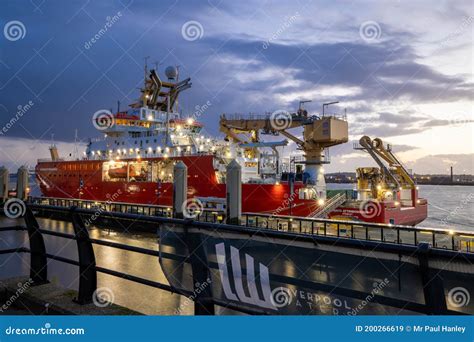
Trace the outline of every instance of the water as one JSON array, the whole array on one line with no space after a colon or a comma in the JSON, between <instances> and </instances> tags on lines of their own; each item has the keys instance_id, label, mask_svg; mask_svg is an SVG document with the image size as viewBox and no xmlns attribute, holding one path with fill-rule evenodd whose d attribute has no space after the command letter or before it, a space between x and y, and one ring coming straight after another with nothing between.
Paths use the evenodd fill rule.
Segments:
<instances>
[{"instance_id":1,"label":"water","mask_svg":"<svg viewBox=\"0 0 474 342\"><path fill-rule=\"evenodd\" d=\"M185 297L98 272L97 275L98 287L107 289L103 293L112 293L114 303L148 315L169 315L176 314L176 308L181 308L181 314L188 315L193 313L194 305L187 303ZM150 256L121 250L104 246L94 245L94 249L97 265L106 268L130 274L162 283L168 284L157 257ZM111 231L90 227L89 231L92 238L111 241L156 250L158 249L158 238L156 234L148 233L128 233ZM78 290L78 267L49 259L48 264L48 280L63 287ZM29 275L29 254L16 254L0 255L0 279ZM76 241L52 236L44 235L47 252L74 260L78 260ZM0 249L22 247L29 247L27 232L0 232ZM72 223L38 218L39 225L44 228L65 233L73 233ZM25 225L22 219L15 220L0 216L0 226Z\"/></svg>"},{"instance_id":2,"label":"water","mask_svg":"<svg viewBox=\"0 0 474 342\"><path fill-rule=\"evenodd\" d=\"M470 186L429 185L419 185L419 197L427 199L429 204L428 209L428 218L417 226L428 227L470 231L474 231L474 187ZM354 189L354 184L328 184L328 189Z\"/></svg>"}]
</instances>

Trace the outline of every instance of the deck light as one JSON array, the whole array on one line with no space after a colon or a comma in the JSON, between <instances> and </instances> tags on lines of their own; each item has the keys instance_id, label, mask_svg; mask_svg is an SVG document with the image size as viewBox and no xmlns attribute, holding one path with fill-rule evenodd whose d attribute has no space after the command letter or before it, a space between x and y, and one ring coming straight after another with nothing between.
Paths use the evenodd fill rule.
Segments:
<instances>
[{"instance_id":1,"label":"deck light","mask_svg":"<svg viewBox=\"0 0 474 342\"><path fill-rule=\"evenodd\" d=\"M318 205L320 205L320 206L324 205L325 202L324 199L320 199L322 198L318 199Z\"/></svg>"},{"instance_id":2,"label":"deck light","mask_svg":"<svg viewBox=\"0 0 474 342\"><path fill-rule=\"evenodd\" d=\"M191 118L188 118L186 122L187 122L188 125L192 125L194 122L195 121Z\"/></svg>"}]
</instances>

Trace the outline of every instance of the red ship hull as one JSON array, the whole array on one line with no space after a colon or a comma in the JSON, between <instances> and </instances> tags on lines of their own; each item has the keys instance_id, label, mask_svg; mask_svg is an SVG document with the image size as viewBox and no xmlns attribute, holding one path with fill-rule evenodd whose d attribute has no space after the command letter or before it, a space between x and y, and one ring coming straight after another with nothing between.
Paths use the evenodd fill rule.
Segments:
<instances>
[{"instance_id":1,"label":"red ship hull","mask_svg":"<svg viewBox=\"0 0 474 342\"><path fill-rule=\"evenodd\" d=\"M173 183L167 182L162 183L141 181L137 182L116 181L112 182L103 181L102 170L103 161L85 160L81 161L53 162L40 162L36 167L37 179L43 195L48 197L72 198L89 200L122 202L172 206ZM242 184L242 211L247 212L253 212L285 215L308 216L319 206L315 200L301 200L295 196L291 196L290 187L285 181L280 184ZM213 164L213 156L194 156L174 158L168 160L178 159L183 161L188 167L188 197L211 197L226 198L226 185L218 183ZM295 182L293 193L297 193L299 188L304 187L303 182ZM162 158L149 158L142 161L158 161ZM294 201L290 207L291 197Z\"/></svg>"},{"instance_id":2,"label":"red ship hull","mask_svg":"<svg viewBox=\"0 0 474 342\"><path fill-rule=\"evenodd\" d=\"M358 207L348 207L344 206L336 209L329 214L329 218L341 220L365 221L369 222L391 224L414 226L425 220L427 216L427 205L423 200L423 202L412 207L388 206L384 204L380 204L376 213L366 213Z\"/></svg>"},{"instance_id":3,"label":"red ship hull","mask_svg":"<svg viewBox=\"0 0 474 342\"><path fill-rule=\"evenodd\" d=\"M134 181L129 182L119 178L114 181L105 181L103 174L103 164L108 161L100 160L83 160L79 161L57 161L39 162L36 168L36 175L43 195L47 197L53 197L146 204L172 206L173 182L149 182L137 177ZM300 199L297 194L299 189L305 186L302 182L295 181L293 194L287 181L276 184L242 184L242 212L264 213L278 215L308 216L318 208L317 200ZM188 197L215 197L224 199L226 195L226 185L218 182L214 168L212 155L202 155L200 156L185 156L177 158L170 158L166 160L182 160L188 168ZM396 214L395 224L415 224L426 218L426 208L421 210L417 209L416 218L406 210L403 214L399 211L389 212L385 208L377 216L368 218L356 213L352 218L357 217L363 221L383 223L390 223L390 218ZM121 177L122 170L110 170L110 174L114 177ZM162 158L143 158L143 161L151 162L165 160Z\"/></svg>"}]
</instances>

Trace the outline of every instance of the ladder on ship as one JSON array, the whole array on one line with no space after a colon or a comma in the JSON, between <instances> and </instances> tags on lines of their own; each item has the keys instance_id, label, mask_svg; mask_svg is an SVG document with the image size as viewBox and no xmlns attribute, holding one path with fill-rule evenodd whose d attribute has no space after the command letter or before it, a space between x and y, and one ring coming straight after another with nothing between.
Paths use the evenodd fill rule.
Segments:
<instances>
[{"instance_id":1,"label":"ladder on ship","mask_svg":"<svg viewBox=\"0 0 474 342\"><path fill-rule=\"evenodd\" d=\"M309 215L309 217L318 218L326 218L329 213L334 210L346 201L346 194L344 193L339 193L334 196L328 199L324 205L319 207Z\"/></svg>"}]
</instances>

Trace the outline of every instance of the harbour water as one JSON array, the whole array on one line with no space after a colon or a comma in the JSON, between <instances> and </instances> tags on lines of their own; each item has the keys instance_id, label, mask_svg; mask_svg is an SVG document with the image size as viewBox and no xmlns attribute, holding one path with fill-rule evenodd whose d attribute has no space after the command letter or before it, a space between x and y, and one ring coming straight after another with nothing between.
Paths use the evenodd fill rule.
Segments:
<instances>
[{"instance_id":1,"label":"harbour water","mask_svg":"<svg viewBox=\"0 0 474 342\"><path fill-rule=\"evenodd\" d=\"M419 197L427 199L429 204L428 209L428 216L426 220L419 224L420 227L426 227L461 230L470 231L474 231L474 186L468 186L432 185L419 185ZM328 184L328 189L355 189L354 184Z\"/></svg>"}]
</instances>

